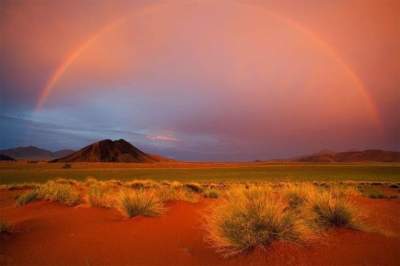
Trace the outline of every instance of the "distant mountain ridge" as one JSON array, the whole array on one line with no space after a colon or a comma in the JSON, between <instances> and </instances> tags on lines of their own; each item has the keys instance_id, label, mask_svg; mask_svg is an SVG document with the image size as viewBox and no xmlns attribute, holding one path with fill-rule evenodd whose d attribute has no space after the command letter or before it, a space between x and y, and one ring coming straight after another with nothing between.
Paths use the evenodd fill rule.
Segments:
<instances>
[{"instance_id":1,"label":"distant mountain ridge","mask_svg":"<svg viewBox=\"0 0 400 266\"><path fill-rule=\"evenodd\" d=\"M152 162L169 161L169 159L156 155L152 155L145 153L134 146L130 143L122 139L116 140L115 141L107 139L89 145L85 147L80 150L69 155L58 159L53 160L52 162L128 162L145 163Z\"/></svg>"},{"instance_id":2,"label":"distant mountain ridge","mask_svg":"<svg viewBox=\"0 0 400 266\"><path fill-rule=\"evenodd\" d=\"M0 154L0 161L15 161L15 159L9 156L2 154Z\"/></svg>"},{"instance_id":3,"label":"distant mountain ridge","mask_svg":"<svg viewBox=\"0 0 400 266\"><path fill-rule=\"evenodd\" d=\"M68 150L68 149L56 151L54 152L36 147L34 146L27 146L23 147L19 147L8 149L0 150L0 154L2 154L11 157L15 159L30 160L50 160L61 157L65 156L74 152L73 150Z\"/></svg>"},{"instance_id":4,"label":"distant mountain ridge","mask_svg":"<svg viewBox=\"0 0 400 266\"><path fill-rule=\"evenodd\" d=\"M400 162L400 152L392 151L378 150L374 150L370 150L356 151L338 152L338 153L330 151L324 151L316 154L305 156L295 159L295 161L306 162Z\"/></svg>"}]
</instances>

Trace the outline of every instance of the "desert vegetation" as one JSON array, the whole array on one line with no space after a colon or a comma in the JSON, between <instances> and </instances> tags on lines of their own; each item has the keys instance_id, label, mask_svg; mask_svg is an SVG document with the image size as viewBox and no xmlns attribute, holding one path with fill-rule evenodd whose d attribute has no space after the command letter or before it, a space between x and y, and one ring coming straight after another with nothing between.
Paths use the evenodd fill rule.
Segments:
<instances>
[{"instance_id":1,"label":"desert vegetation","mask_svg":"<svg viewBox=\"0 0 400 266\"><path fill-rule=\"evenodd\" d=\"M5 220L7 219L1 218L0 219L0 234L3 233L10 233L11 231L11 225Z\"/></svg>"},{"instance_id":2,"label":"desert vegetation","mask_svg":"<svg viewBox=\"0 0 400 266\"><path fill-rule=\"evenodd\" d=\"M117 210L124 216L131 218L138 216L150 217L164 215L168 209L170 202L179 201L195 203L206 197L211 202L201 215L207 243L225 256L229 256L251 250L257 247L265 247L276 241L283 242L303 243L314 239L327 229L344 228L355 230L363 230L364 221L361 215L362 211L357 204L355 199L362 197L372 197L364 191L376 189L377 185L370 183L344 182L279 182L275 183L263 182L227 182L223 183L166 181L142 180L132 180L126 181L114 180L100 180L90 177L81 182L73 180L60 178L41 184L33 184L17 187L20 191L15 204L20 207L35 201L44 200L60 203L71 207L80 204L86 204L94 208L111 208ZM378 187L390 188L390 184L383 184ZM15 186L9 185L6 189L15 190Z\"/></svg>"}]
</instances>

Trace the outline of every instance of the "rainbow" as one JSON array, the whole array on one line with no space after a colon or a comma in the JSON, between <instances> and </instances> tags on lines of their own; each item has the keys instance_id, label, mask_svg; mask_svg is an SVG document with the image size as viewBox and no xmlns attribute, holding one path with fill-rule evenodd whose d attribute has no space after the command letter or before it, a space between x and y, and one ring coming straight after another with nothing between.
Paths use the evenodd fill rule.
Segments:
<instances>
[{"instance_id":1,"label":"rainbow","mask_svg":"<svg viewBox=\"0 0 400 266\"><path fill-rule=\"evenodd\" d=\"M285 24L306 36L319 47L342 68L346 75L351 79L359 93L366 101L369 113L374 123L378 128L382 128L382 125L379 113L372 98L369 94L363 83L352 69L340 56L335 49L313 32L299 23L289 18L285 17L266 9L267 8L259 7L269 16ZM120 18L108 24L93 34L85 41L72 51L65 56L63 61L57 67L46 83L43 89L42 89L35 108L36 111L41 109L54 89L57 83L71 65L78 59L80 55L99 39L99 37L114 29L125 21L128 16ZM249 5L251 4L238 3L242 5Z\"/></svg>"},{"instance_id":2,"label":"rainbow","mask_svg":"<svg viewBox=\"0 0 400 266\"><path fill-rule=\"evenodd\" d=\"M115 28L121 24L125 21L125 17L116 20L108 24L92 35L85 41L74 50L65 56L63 61L61 63L55 70L46 83L45 87L41 91L40 96L38 99L35 110L40 110L54 89L56 84L64 74L67 70L79 57L82 53L86 50L101 36Z\"/></svg>"}]
</instances>

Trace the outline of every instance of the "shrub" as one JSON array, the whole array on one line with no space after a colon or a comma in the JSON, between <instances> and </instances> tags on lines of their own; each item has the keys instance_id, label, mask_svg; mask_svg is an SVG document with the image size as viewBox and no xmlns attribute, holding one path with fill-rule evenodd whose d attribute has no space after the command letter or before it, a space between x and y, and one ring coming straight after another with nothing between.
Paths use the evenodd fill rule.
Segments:
<instances>
[{"instance_id":1,"label":"shrub","mask_svg":"<svg viewBox=\"0 0 400 266\"><path fill-rule=\"evenodd\" d=\"M18 206L22 206L34 201L38 199L39 197L38 191L36 190L31 190L22 194L17 198L16 203Z\"/></svg>"},{"instance_id":2,"label":"shrub","mask_svg":"<svg viewBox=\"0 0 400 266\"><path fill-rule=\"evenodd\" d=\"M94 207L109 208L113 207L115 204L115 198L112 194L112 190L114 186L114 184L113 183L103 182L99 182L94 184L93 184L89 187L88 194L88 200L90 205Z\"/></svg>"},{"instance_id":3,"label":"shrub","mask_svg":"<svg viewBox=\"0 0 400 266\"><path fill-rule=\"evenodd\" d=\"M156 190L155 192L159 199L163 202L176 201L197 202L199 199L199 195L185 189L179 188L167 187L163 187L161 188Z\"/></svg>"},{"instance_id":4,"label":"shrub","mask_svg":"<svg viewBox=\"0 0 400 266\"><path fill-rule=\"evenodd\" d=\"M300 207L303 207L310 199L314 197L317 192L317 190L314 185L310 184L301 184L299 185L287 184L287 187L283 189L284 196L286 199L288 203L291 208L296 209Z\"/></svg>"},{"instance_id":5,"label":"shrub","mask_svg":"<svg viewBox=\"0 0 400 266\"><path fill-rule=\"evenodd\" d=\"M219 197L219 193L218 190L214 189L208 189L204 191L204 195L206 198L210 198L215 199Z\"/></svg>"},{"instance_id":6,"label":"shrub","mask_svg":"<svg viewBox=\"0 0 400 266\"><path fill-rule=\"evenodd\" d=\"M203 189L201 185L197 183L186 183L185 182L184 187L190 191L197 193L199 193L203 192Z\"/></svg>"},{"instance_id":7,"label":"shrub","mask_svg":"<svg viewBox=\"0 0 400 266\"><path fill-rule=\"evenodd\" d=\"M296 241L304 238L307 233L307 229L302 222L283 199L274 193L269 188L261 187L247 189L235 189L228 192L222 203L213 207L205 218L205 228L207 232L207 239L217 250L228 256L260 246L265 246L276 240Z\"/></svg>"},{"instance_id":8,"label":"shrub","mask_svg":"<svg viewBox=\"0 0 400 266\"><path fill-rule=\"evenodd\" d=\"M120 196L120 207L123 213L129 217L133 217L141 215L142 216L155 216L159 215L163 212L164 208L162 203L155 193L151 191L138 190L136 191L127 191L123 192Z\"/></svg>"},{"instance_id":9,"label":"shrub","mask_svg":"<svg viewBox=\"0 0 400 266\"><path fill-rule=\"evenodd\" d=\"M69 184L58 183L53 181L50 181L39 187L38 194L38 195L40 199L54 201L71 206L78 204L80 201L80 197L79 193L76 188Z\"/></svg>"},{"instance_id":10,"label":"shrub","mask_svg":"<svg viewBox=\"0 0 400 266\"><path fill-rule=\"evenodd\" d=\"M11 231L11 226L4 218L0 218L0 233L10 233Z\"/></svg>"},{"instance_id":11,"label":"shrub","mask_svg":"<svg viewBox=\"0 0 400 266\"><path fill-rule=\"evenodd\" d=\"M131 188L136 189L148 189L161 187L159 183L152 180L132 180L134 181L130 181L126 182L126 185Z\"/></svg>"},{"instance_id":12,"label":"shrub","mask_svg":"<svg viewBox=\"0 0 400 266\"><path fill-rule=\"evenodd\" d=\"M359 220L359 216L357 210L348 197L344 196L339 196L331 191L323 191L314 197L310 203L309 207L311 212L310 216L312 224L322 228L337 227L343 227L347 228L358 229L360 225Z\"/></svg>"},{"instance_id":13,"label":"shrub","mask_svg":"<svg viewBox=\"0 0 400 266\"><path fill-rule=\"evenodd\" d=\"M385 198L385 196L384 192L380 189L375 187L367 186L362 186L364 187L360 187L359 190L362 194L363 195L369 198L376 199L381 199Z\"/></svg>"},{"instance_id":14,"label":"shrub","mask_svg":"<svg viewBox=\"0 0 400 266\"><path fill-rule=\"evenodd\" d=\"M64 169L68 169L72 168L72 165L68 163L65 163L62 168Z\"/></svg>"}]
</instances>

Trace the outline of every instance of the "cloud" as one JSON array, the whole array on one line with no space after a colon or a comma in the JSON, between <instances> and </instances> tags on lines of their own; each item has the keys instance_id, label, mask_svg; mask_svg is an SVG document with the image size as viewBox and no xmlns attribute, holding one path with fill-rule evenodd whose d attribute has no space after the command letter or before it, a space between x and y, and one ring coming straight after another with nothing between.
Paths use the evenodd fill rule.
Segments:
<instances>
[{"instance_id":1,"label":"cloud","mask_svg":"<svg viewBox=\"0 0 400 266\"><path fill-rule=\"evenodd\" d=\"M168 143L172 142L176 142L180 141L175 137L170 135L147 135L146 138L153 141L160 142L168 142Z\"/></svg>"}]
</instances>

